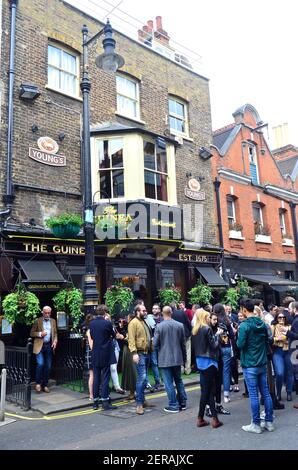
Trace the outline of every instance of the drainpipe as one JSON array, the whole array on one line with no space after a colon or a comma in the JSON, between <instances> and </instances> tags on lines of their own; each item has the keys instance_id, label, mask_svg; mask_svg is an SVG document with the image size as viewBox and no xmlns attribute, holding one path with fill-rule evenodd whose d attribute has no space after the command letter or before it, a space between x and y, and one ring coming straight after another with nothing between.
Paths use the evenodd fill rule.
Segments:
<instances>
[{"instance_id":1,"label":"drainpipe","mask_svg":"<svg viewBox=\"0 0 298 470\"><path fill-rule=\"evenodd\" d=\"M222 223L221 212L220 197L220 193L219 191L221 183L218 179L217 177L216 177L213 183L215 188L216 198L217 214L218 222L217 222L219 237L219 242L221 247L223 251L222 261L222 265L223 277L225 281L229 283L229 280L226 273L226 266L224 254L224 245L223 236Z\"/></svg>"},{"instance_id":2,"label":"drainpipe","mask_svg":"<svg viewBox=\"0 0 298 470\"><path fill-rule=\"evenodd\" d=\"M17 4L18 0L10 0L11 16L10 46L9 71L8 100L8 128L7 151L7 160L6 183L6 193L2 199L7 209L0 211L0 217L6 218L10 215L14 198L13 192L12 175L12 167L13 145L13 99L14 81L15 69L14 65L15 53L16 20Z\"/></svg>"},{"instance_id":3,"label":"drainpipe","mask_svg":"<svg viewBox=\"0 0 298 470\"><path fill-rule=\"evenodd\" d=\"M297 280L298 278L298 232L297 225L296 208L296 204L291 201L289 204L290 205L292 222L293 231L294 235L295 247L296 260L295 261L296 270L295 275L295 280Z\"/></svg>"}]
</instances>

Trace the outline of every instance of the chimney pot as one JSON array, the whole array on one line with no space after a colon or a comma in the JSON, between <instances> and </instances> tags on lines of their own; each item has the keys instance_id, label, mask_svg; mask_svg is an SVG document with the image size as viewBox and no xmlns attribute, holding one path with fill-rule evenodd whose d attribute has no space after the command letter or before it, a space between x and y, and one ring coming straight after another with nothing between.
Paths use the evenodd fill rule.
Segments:
<instances>
[{"instance_id":1,"label":"chimney pot","mask_svg":"<svg viewBox=\"0 0 298 470\"><path fill-rule=\"evenodd\" d=\"M152 32L153 30L153 22L152 20L148 20L147 22L148 32Z\"/></svg>"},{"instance_id":2,"label":"chimney pot","mask_svg":"<svg viewBox=\"0 0 298 470\"><path fill-rule=\"evenodd\" d=\"M157 16L156 19L156 29L158 30L162 30L162 18L161 16Z\"/></svg>"}]
</instances>

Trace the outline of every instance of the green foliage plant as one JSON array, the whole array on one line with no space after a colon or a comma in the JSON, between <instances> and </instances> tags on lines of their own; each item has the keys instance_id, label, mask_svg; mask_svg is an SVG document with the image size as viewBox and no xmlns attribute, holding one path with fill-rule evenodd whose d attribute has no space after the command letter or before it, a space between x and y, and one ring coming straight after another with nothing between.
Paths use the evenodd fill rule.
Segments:
<instances>
[{"instance_id":1,"label":"green foliage plant","mask_svg":"<svg viewBox=\"0 0 298 470\"><path fill-rule=\"evenodd\" d=\"M125 287L120 282L119 284L115 284L110 286L107 290L104 296L106 304L112 316L117 312L118 305L122 312L127 312L134 299L133 291L129 287Z\"/></svg>"},{"instance_id":2,"label":"green foliage plant","mask_svg":"<svg viewBox=\"0 0 298 470\"><path fill-rule=\"evenodd\" d=\"M169 305L170 305L170 303L174 302L178 305L182 298L180 289L174 286L170 286L160 289L159 288L158 294L160 302L162 306Z\"/></svg>"},{"instance_id":3,"label":"green foliage plant","mask_svg":"<svg viewBox=\"0 0 298 470\"><path fill-rule=\"evenodd\" d=\"M247 280L238 280L237 284L236 289L239 293L239 297L247 297L252 293L252 289L249 285Z\"/></svg>"},{"instance_id":4,"label":"green foliage plant","mask_svg":"<svg viewBox=\"0 0 298 470\"><path fill-rule=\"evenodd\" d=\"M231 288L227 289L224 299L224 303L227 304L231 305L231 306L233 310L237 310L238 308L238 303L240 296L239 291L235 288Z\"/></svg>"},{"instance_id":5,"label":"green foliage plant","mask_svg":"<svg viewBox=\"0 0 298 470\"><path fill-rule=\"evenodd\" d=\"M11 324L15 323L24 324L28 326L32 325L38 316L40 312L40 303L38 297L34 293L27 291L23 284L19 284L15 292L6 295L2 303L4 318Z\"/></svg>"},{"instance_id":6,"label":"green foliage plant","mask_svg":"<svg viewBox=\"0 0 298 470\"><path fill-rule=\"evenodd\" d=\"M54 306L57 311L63 311L67 313L72 320L73 328L75 328L78 326L83 315L82 309L83 299L82 291L80 289L73 287L67 289L63 289L57 292L53 299Z\"/></svg>"},{"instance_id":7,"label":"green foliage plant","mask_svg":"<svg viewBox=\"0 0 298 470\"><path fill-rule=\"evenodd\" d=\"M61 225L65 226L70 224L75 225L82 227L83 223L82 217L80 215L74 214L69 214L65 213L58 216L54 216L47 219L46 218L45 225L50 229L54 227L54 226Z\"/></svg>"},{"instance_id":8,"label":"green foliage plant","mask_svg":"<svg viewBox=\"0 0 298 470\"><path fill-rule=\"evenodd\" d=\"M198 304L202 306L209 304L211 300L212 296L212 288L199 282L198 282L196 286L191 289L188 293L190 302L192 304Z\"/></svg>"}]
</instances>

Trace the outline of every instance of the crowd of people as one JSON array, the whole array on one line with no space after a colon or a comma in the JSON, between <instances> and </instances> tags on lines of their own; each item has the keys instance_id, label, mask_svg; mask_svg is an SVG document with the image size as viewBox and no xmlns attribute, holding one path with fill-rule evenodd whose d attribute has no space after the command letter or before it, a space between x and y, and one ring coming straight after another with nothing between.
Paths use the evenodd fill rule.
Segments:
<instances>
[{"instance_id":1,"label":"crowd of people","mask_svg":"<svg viewBox=\"0 0 298 470\"><path fill-rule=\"evenodd\" d=\"M143 416L145 408L152 406L145 398L145 390L157 391L163 386L167 394L168 402L163 411L169 413L178 413L187 409L187 396L182 377L183 373L187 375L194 371L199 372L201 393L196 425L203 428L210 423L205 417L211 417L211 426L216 429L224 425L217 415L229 415L230 411L226 407L231 399L231 393L239 392L239 375L240 365L243 373L245 389L242 396L250 398L251 424L242 426L242 430L259 434L265 429L273 432L273 409L284 409L283 400L292 401L293 389L298 395L298 304L293 297L285 297L282 308L271 304L266 311L262 300L241 299L237 313L228 305L218 304L201 306L195 304L188 310L182 301L178 306L174 303L161 307L156 302L152 308L152 312L148 313L142 300L135 301L134 312L113 322L106 305L99 305L94 315L87 316L85 320L86 334L86 361L89 371L89 398L95 411L101 405L104 410L110 410L117 407L111 403L109 384L111 377L114 391L120 394L129 393L128 399L136 401L136 413ZM31 333L35 340L35 352L37 356L36 392L48 391L47 384L50 366L50 346L56 347L57 338L54 320L49 321L51 313L48 306L43 308L43 317L36 322ZM151 384L147 377L150 365L155 383ZM118 370L122 371L121 386L119 382ZM264 411L260 413L260 402L264 407ZM282 394L284 385L286 394ZM294 404L294 408L298 409L298 404Z\"/></svg>"}]
</instances>

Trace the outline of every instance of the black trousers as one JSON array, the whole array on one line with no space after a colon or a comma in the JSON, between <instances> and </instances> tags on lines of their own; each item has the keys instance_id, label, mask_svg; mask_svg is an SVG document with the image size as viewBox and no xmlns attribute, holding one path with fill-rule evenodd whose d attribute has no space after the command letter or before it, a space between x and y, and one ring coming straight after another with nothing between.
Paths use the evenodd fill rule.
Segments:
<instances>
[{"instance_id":1,"label":"black trousers","mask_svg":"<svg viewBox=\"0 0 298 470\"><path fill-rule=\"evenodd\" d=\"M235 385L238 385L239 378L238 361L238 360L234 355L231 360L231 374Z\"/></svg>"},{"instance_id":2,"label":"black trousers","mask_svg":"<svg viewBox=\"0 0 298 470\"><path fill-rule=\"evenodd\" d=\"M109 365L105 367L94 367L93 370L94 375L93 392L94 401L99 400L99 399L101 395L102 400L105 401L109 400L109 391L110 369L110 365Z\"/></svg>"},{"instance_id":3,"label":"black trousers","mask_svg":"<svg viewBox=\"0 0 298 470\"><path fill-rule=\"evenodd\" d=\"M215 394L215 385L217 368L213 365L205 370L200 370L200 374L201 396L198 416L202 418L204 417L206 405L209 404L211 412L213 417L217 418L217 413L215 407L215 402L214 398Z\"/></svg>"},{"instance_id":4,"label":"black trousers","mask_svg":"<svg viewBox=\"0 0 298 470\"><path fill-rule=\"evenodd\" d=\"M223 363L221 357L218 361L218 370L216 371L215 382L215 401L217 404L221 404L221 392L223 380Z\"/></svg>"}]
</instances>

